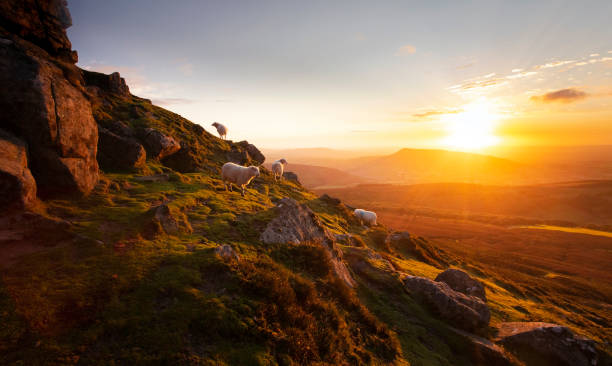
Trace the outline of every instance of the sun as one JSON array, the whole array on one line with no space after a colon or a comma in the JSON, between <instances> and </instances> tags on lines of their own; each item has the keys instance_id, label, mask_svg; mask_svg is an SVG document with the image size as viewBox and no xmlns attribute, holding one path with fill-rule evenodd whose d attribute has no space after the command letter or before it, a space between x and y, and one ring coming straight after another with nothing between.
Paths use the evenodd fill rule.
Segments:
<instances>
[{"instance_id":1,"label":"sun","mask_svg":"<svg viewBox=\"0 0 612 366\"><path fill-rule=\"evenodd\" d=\"M441 119L444 124L448 135L442 141L443 145L451 148L463 150L477 150L495 145L500 142L500 138L495 135L495 129L501 117L497 111L497 106L493 103L485 99L480 99L462 107L460 112L446 115Z\"/></svg>"}]
</instances>

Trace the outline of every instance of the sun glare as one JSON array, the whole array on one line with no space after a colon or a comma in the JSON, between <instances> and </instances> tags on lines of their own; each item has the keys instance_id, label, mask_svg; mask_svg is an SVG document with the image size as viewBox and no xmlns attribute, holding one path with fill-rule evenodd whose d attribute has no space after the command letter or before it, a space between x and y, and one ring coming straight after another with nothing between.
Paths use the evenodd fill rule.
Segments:
<instances>
[{"instance_id":1,"label":"sun glare","mask_svg":"<svg viewBox=\"0 0 612 366\"><path fill-rule=\"evenodd\" d=\"M496 111L496 106L492 102L482 99L463 106L461 112L452 114L445 115L442 120L448 134L441 143L447 147L464 150L476 150L495 145L499 143L500 138L494 134L496 126L500 119L499 115Z\"/></svg>"}]
</instances>

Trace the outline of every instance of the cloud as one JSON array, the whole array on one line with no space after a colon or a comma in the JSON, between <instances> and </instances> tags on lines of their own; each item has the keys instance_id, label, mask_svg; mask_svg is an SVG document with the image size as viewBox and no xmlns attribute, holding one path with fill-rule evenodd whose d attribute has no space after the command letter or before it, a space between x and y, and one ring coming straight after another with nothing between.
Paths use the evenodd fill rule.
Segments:
<instances>
[{"instance_id":1,"label":"cloud","mask_svg":"<svg viewBox=\"0 0 612 366\"><path fill-rule=\"evenodd\" d=\"M399 48L397 52L397 55L404 55L413 54L416 52L416 48L412 45L407 44Z\"/></svg>"},{"instance_id":2,"label":"cloud","mask_svg":"<svg viewBox=\"0 0 612 366\"><path fill-rule=\"evenodd\" d=\"M196 102L195 100L183 98L154 98L153 100L152 98L152 103L157 105L164 106L182 104L192 104Z\"/></svg>"},{"instance_id":3,"label":"cloud","mask_svg":"<svg viewBox=\"0 0 612 366\"><path fill-rule=\"evenodd\" d=\"M450 109L436 110L434 109L412 114L412 116L417 118L424 119L428 119L432 117L440 115L453 114L459 113L463 111L462 109Z\"/></svg>"},{"instance_id":4,"label":"cloud","mask_svg":"<svg viewBox=\"0 0 612 366\"><path fill-rule=\"evenodd\" d=\"M534 75L538 73L534 71L528 71L526 72L516 72L510 75L506 76L507 79L516 79L528 77Z\"/></svg>"},{"instance_id":5,"label":"cloud","mask_svg":"<svg viewBox=\"0 0 612 366\"><path fill-rule=\"evenodd\" d=\"M460 70L469 68L475 65L475 63L473 62L471 63L470 63L458 66L454 69L459 70Z\"/></svg>"},{"instance_id":6,"label":"cloud","mask_svg":"<svg viewBox=\"0 0 612 366\"><path fill-rule=\"evenodd\" d=\"M583 91L576 89L572 88L568 88L551 92L538 96L533 96L529 99L532 101L542 103L551 103L556 102L565 104L575 102L586 98L590 95Z\"/></svg>"},{"instance_id":7,"label":"cloud","mask_svg":"<svg viewBox=\"0 0 612 366\"><path fill-rule=\"evenodd\" d=\"M577 61L571 60L565 60L563 61L555 61L540 65L535 66L534 69L544 69L558 67L564 65L575 63Z\"/></svg>"}]
</instances>

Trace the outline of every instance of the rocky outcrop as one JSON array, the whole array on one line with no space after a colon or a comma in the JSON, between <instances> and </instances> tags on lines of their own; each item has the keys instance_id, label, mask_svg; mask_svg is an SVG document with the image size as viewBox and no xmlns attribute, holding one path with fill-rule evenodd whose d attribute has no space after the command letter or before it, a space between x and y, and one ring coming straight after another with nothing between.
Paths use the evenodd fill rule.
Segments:
<instances>
[{"instance_id":1,"label":"rocky outcrop","mask_svg":"<svg viewBox=\"0 0 612 366\"><path fill-rule=\"evenodd\" d=\"M497 342L502 345L528 366L571 366L588 366L599 365L600 357L595 347L595 342L589 339L576 336L569 328L555 324L538 322L512 322L501 324L498 331Z\"/></svg>"},{"instance_id":2,"label":"rocky outcrop","mask_svg":"<svg viewBox=\"0 0 612 366\"><path fill-rule=\"evenodd\" d=\"M236 260L236 261L240 260L240 257L230 245L226 244L216 247L214 251L216 253L215 254L222 258L226 260Z\"/></svg>"},{"instance_id":3,"label":"rocky outcrop","mask_svg":"<svg viewBox=\"0 0 612 366\"><path fill-rule=\"evenodd\" d=\"M297 182L295 183L301 184L296 173L292 172L284 172L283 174L283 178L290 181Z\"/></svg>"},{"instance_id":4,"label":"rocky outcrop","mask_svg":"<svg viewBox=\"0 0 612 366\"><path fill-rule=\"evenodd\" d=\"M98 179L98 166L96 161L97 139L97 127L93 118L90 104L83 94L82 79L78 70L71 62L70 43L66 37L64 28L70 22L65 3L57 1L43 2L31 0L20 1L10 0L1 2L0 9L0 37L5 38L11 42L0 42L0 125L27 143L29 151L29 164L41 195L60 193L90 193Z\"/></svg>"},{"instance_id":5,"label":"rocky outcrop","mask_svg":"<svg viewBox=\"0 0 612 366\"><path fill-rule=\"evenodd\" d=\"M241 149L247 153L247 158L253 162L257 163L257 165L261 165L265 161L265 157L255 145L248 143L248 141L241 141L235 144L241 148Z\"/></svg>"},{"instance_id":6,"label":"rocky outcrop","mask_svg":"<svg viewBox=\"0 0 612 366\"><path fill-rule=\"evenodd\" d=\"M36 201L36 184L32 175L28 167L27 156L25 143L4 131L0 129L0 208L4 209L9 208L25 209L30 207Z\"/></svg>"},{"instance_id":7,"label":"rocky outcrop","mask_svg":"<svg viewBox=\"0 0 612 366\"><path fill-rule=\"evenodd\" d=\"M70 14L67 8L67 4L66 0L52 0L48 1L30 0L5 0L0 2L0 26L7 31L40 47L46 51L52 56L59 57L69 62L73 63L77 62L77 54L71 50L71 44L66 34L65 29L71 26L72 22Z\"/></svg>"},{"instance_id":8,"label":"rocky outcrop","mask_svg":"<svg viewBox=\"0 0 612 366\"><path fill-rule=\"evenodd\" d=\"M342 254L335 246L333 235L322 224L318 218L310 208L305 205L299 203L291 198L283 198L278 203L275 209L278 216L270 221L260 237L261 241L267 244L275 243L278 244L283 244L287 243L297 245L309 243L321 245L330 252L335 273L341 279L349 286L354 286L354 281L351 276L342 260Z\"/></svg>"},{"instance_id":9,"label":"rocky outcrop","mask_svg":"<svg viewBox=\"0 0 612 366\"><path fill-rule=\"evenodd\" d=\"M124 97L130 96L130 91L128 86L125 81L118 72L116 72L109 74L105 74L81 69L81 72L86 85L89 87L98 87L101 91Z\"/></svg>"},{"instance_id":10,"label":"rocky outcrop","mask_svg":"<svg viewBox=\"0 0 612 366\"><path fill-rule=\"evenodd\" d=\"M187 144L181 141L181 148L175 153L163 159L162 162L165 166L169 167L174 170L183 173L190 173L198 171L202 166L201 157L195 149Z\"/></svg>"},{"instance_id":11,"label":"rocky outcrop","mask_svg":"<svg viewBox=\"0 0 612 366\"><path fill-rule=\"evenodd\" d=\"M444 320L448 322L453 326L468 331L473 331L484 328L488 325L490 318L490 312L488 306L480 299L473 296L469 296L451 289L447 284L420 277L406 275L402 279L405 289L414 297L427 305Z\"/></svg>"},{"instance_id":12,"label":"rocky outcrop","mask_svg":"<svg viewBox=\"0 0 612 366\"><path fill-rule=\"evenodd\" d=\"M152 128L147 128L141 132L142 141L150 158L155 159L162 159L175 153L180 150L181 146L173 137L164 134L159 131Z\"/></svg>"},{"instance_id":13,"label":"rocky outcrop","mask_svg":"<svg viewBox=\"0 0 612 366\"><path fill-rule=\"evenodd\" d=\"M135 139L118 135L104 128L99 127L98 146L97 160L101 167L106 170L132 170L140 168L144 166L146 161L146 152L143 146Z\"/></svg>"},{"instance_id":14,"label":"rocky outcrop","mask_svg":"<svg viewBox=\"0 0 612 366\"><path fill-rule=\"evenodd\" d=\"M486 303L486 297L484 285L479 281L472 278L465 272L457 269L448 269L438 274L434 281L436 281L445 283L454 290L470 296L474 296L479 298Z\"/></svg>"},{"instance_id":15,"label":"rocky outcrop","mask_svg":"<svg viewBox=\"0 0 612 366\"><path fill-rule=\"evenodd\" d=\"M519 365L519 363L509 354L502 348L489 340L460 330L455 328L449 328L454 332L463 337L468 343L463 347L463 351L469 356L473 364L479 366L506 366Z\"/></svg>"}]
</instances>

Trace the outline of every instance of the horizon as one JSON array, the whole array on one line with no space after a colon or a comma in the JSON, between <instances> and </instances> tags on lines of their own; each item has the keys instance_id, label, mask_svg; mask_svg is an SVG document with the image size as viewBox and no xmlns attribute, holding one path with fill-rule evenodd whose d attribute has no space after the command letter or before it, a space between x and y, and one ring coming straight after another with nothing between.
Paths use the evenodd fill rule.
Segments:
<instances>
[{"instance_id":1,"label":"horizon","mask_svg":"<svg viewBox=\"0 0 612 366\"><path fill-rule=\"evenodd\" d=\"M521 3L483 2L431 4L385 3L374 6L368 3L280 2L226 4L222 2L184 2L180 5L157 3L83 0L69 3L74 25L67 30L74 47L79 51L81 68L108 73L118 71L127 80L132 92L182 115L212 132L211 122L218 121L229 126L229 139L248 141L272 150L286 146L387 149L406 146L482 153L499 147L561 145L569 146L604 145L612 134L612 28L606 15L612 12L612 3L604 1L578 5L571 2Z\"/></svg>"}]
</instances>

